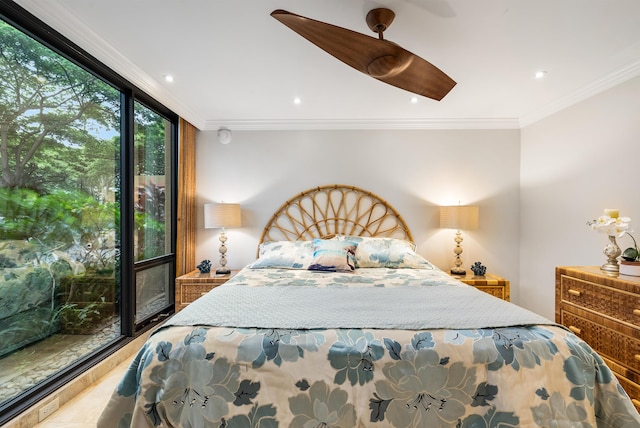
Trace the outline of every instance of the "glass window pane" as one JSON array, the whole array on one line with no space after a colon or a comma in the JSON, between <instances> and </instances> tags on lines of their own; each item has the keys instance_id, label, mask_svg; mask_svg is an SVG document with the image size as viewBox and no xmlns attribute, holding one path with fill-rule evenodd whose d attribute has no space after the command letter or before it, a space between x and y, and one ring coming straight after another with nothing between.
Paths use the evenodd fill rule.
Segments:
<instances>
[{"instance_id":1,"label":"glass window pane","mask_svg":"<svg viewBox=\"0 0 640 428\"><path fill-rule=\"evenodd\" d=\"M171 249L170 232L171 216L170 208L171 194L170 178L171 132L171 122L136 101L134 108L135 113L134 132L135 149L134 153L135 207L135 226L134 253L136 262L168 254Z\"/></svg>"},{"instance_id":2,"label":"glass window pane","mask_svg":"<svg viewBox=\"0 0 640 428\"><path fill-rule=\"evenodd\" d=\"M44 381L57 372L120 336L119 297L119 221L120 215L118 170L120 147L120 91L0 20L0 124L2 136L0 147L0 345L0 405Z\"/></svg>"},{"instance_id":3,"label":"glass window pane","mask_svg":"<svg viewBox=\"0 0 640 428\"><path fill-rule=\"evenodd\" d=\"M169 292L171 279L171 264L169 263L136 272L136 322L141 322L167 307L171 301Z\"/></svg>"}]
</instances>

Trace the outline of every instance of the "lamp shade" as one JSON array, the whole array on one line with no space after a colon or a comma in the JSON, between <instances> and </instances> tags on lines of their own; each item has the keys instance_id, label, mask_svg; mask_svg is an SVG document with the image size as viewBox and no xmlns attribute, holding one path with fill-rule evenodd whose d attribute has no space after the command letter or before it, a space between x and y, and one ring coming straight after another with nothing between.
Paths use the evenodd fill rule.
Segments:
<instances>
[{"instance_id":1,"label":"lamp shade","mask_svg":"<svg viewBox=\"0 0 640 428\"><path fill-rule=\"evenodd\" d=\"M241 227L241 210L239 204L222 203L218 204L204 204L204 228L216 228Z\"/></svg>"},{"instance_id":2,"label":"lamp shade","mask_svg":"<svg viewBox=\"0 0 640 428\"><path fill-rule=\"evenodd\" d=\"M477 229L479 224L479 208L476 206L459 206L444 206L440 207L440 227L443 228L467 230Z\"/></svg>"}]
</instances>

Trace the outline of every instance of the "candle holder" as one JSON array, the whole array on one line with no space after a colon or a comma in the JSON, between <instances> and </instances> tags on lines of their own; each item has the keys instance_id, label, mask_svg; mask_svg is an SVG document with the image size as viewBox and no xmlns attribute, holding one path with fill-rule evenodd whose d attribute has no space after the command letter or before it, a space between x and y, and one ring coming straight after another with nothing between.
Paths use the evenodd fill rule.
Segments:
<instances>
[{"instance_id":1,"label":"candle holder","mask_svg":"<svg viewBox=\"0 0 640 428\"><path fill-rule=\"evenodd\" d=\"M618 258L622 253L621 249L617 244L615 235L608 235L609 242L604 248L603 252L607 258L607 262L601 266L601 270L610 273L619 273L619 267Z\"/></svg>"}]
</instances>

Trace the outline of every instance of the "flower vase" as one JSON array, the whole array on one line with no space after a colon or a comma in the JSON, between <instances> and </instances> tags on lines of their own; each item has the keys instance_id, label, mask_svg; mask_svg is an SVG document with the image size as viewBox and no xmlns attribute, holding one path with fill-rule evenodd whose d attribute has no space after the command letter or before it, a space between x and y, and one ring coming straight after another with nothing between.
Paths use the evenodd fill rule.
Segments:
<instances>
[{"instance_id":1,"label":"flower vase","mask_svg":"<svg viewBox=\"0 0 640 428\"><path fill-rule=\"evenodd\" d=\"M603 252L607 258L607 262L601 266L601 270L610 273L619 273L619 268L618 257L623 253L617 243L614 235L608 235L609 242L604 248Z\"/></svg>"}]
</instances>

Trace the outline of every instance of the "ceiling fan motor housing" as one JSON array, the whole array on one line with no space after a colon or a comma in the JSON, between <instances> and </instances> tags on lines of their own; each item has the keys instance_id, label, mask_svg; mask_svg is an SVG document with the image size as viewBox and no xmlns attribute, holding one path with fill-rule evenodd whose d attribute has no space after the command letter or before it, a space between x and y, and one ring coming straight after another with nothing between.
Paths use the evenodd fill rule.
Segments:
<instances>
[{"instance_id":1,"label":"ceiling fan motor housing","mask_svg":"<svg viewBox=\"0 0 640 428\"><path fill-rule=\"evenodd\" d=\"M366 16L366 22L369 28L374 32L379 33L379 37L382 38L382 33L390 26L393 21L395 17L395 13L391 10L386 8L377 8L369 11Z\"/></svg>"}]
</instances>

